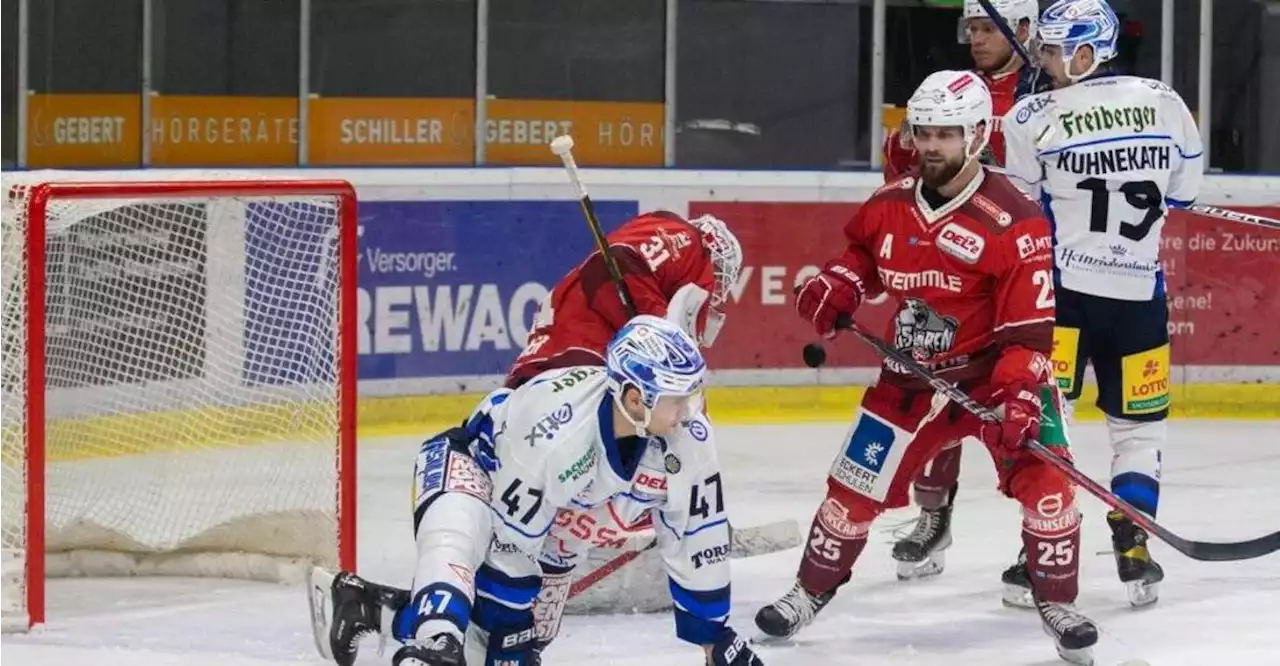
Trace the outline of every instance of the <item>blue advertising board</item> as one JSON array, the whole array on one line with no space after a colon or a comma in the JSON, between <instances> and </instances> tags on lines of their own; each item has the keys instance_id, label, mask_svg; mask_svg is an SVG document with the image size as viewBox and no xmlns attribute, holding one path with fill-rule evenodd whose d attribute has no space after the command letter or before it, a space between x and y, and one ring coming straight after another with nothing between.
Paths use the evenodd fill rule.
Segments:
<instances>
[{"instance_id":1,"label":"blue advertising board","mask_svg":"<svg viewBox=\"0 0 1280 666\"><path fill-rule=\"evenodd\" d=\"M523 347L534 313L553 285L595 248L577 201L420 201L416 202L361 202L359 208L360 237L358 267L358 375L361 380L504 374ZM637 202L599 201L594 205L606 233L637 213Z\"/></svg>"}]
</instances>

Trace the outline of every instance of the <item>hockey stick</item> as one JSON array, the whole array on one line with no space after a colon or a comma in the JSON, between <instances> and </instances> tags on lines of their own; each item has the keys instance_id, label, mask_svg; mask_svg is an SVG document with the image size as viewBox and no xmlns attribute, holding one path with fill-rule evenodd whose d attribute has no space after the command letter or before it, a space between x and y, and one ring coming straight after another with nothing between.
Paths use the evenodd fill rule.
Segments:
<instances>
[{"instance_id":1,"label":"hockey stick","mask_svg":"<svg viewBox=\"0 0 1280 666\"><path fill-rule=\"evenodd\" d=\"M1065 474L1074 482L1109 506L1123 513L1135 523L1190 558L1203 561L1232 561L1256 558L1280 550L1280 531L1243 542L1207 542L1188 540L1173 533L1075 468L1073 464L1053 453L1037 441L1029 438L1024 445L1034 456ZM1000 418L993 410L978 403L953 384L939 377L905 353L882 340L844 314L837 319L837 329L847 329L887 358L899 364L969 412L988 422L1000 422Z\"/></svg>"},{"instance_id":2,"label":"hockey stick","mask_svg":"<svg viewBox=\"0 0 1280 666\"><path fill-rule=\"evenodd\" d=\"M1024 65L1031 68L1035 68L1036 66L1023 46L1017 39L1016 35L1004 18L995 8L989 0L978 0L983 9L1004 37L1010 44L1015 53L1022 59Z\"/></svg>"},{"instance_id":3,"label":"hockey stick","mask_svg":"<svg viewBox=\"0 0 1280 666\"><path fill-rule=\"evenodd\" d=\"M618 295L629 317L636 317L637 310L618 266L609 251L609 245L595 212L593 203L580 177L579 171L572 153L574 142L570 135L563 135L555 138L550 144L550 150L561 159L568 175L577 192L582 210Z\"/></svg>"},{"instance_id":4,"label":"hockey stick","mask_svg":"<svg viewBox=\"0 0 1280 666\"><path fill-rule=\"evenodd\" d=\"M763 555L790 549L800 544L799 528L797 522L790 520L785 520L731 531L730 556L735 559ZM650 538L645 546L626 551L617 556L573 582L570 587L569 598L578 596L636 559L649 550L656 548L657 544L656 538Z\"/></svg>"},{"instance_id":5,"label":"hockey stick","mask_svg":"<svg viewBox=\"0 0 1280 666\"><path fill-rule=\"evenodd\" d=\"M1202 204L1192 204L1184 210L1211 218L1241 223L1273 230L1280 230L1280 220L1241 212L1229 209Z\"/></svg>"}]
</instances>

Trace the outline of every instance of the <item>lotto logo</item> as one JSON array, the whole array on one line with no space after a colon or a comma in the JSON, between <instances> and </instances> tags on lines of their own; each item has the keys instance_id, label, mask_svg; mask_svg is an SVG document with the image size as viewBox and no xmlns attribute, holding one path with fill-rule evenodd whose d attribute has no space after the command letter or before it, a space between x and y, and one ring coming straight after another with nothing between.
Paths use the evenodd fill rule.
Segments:
<instances>
[{"instance_id":1,"label":"lotto logo","mask_svg":"<svg viewBox=\"0 0 1280 666\"><path fill-rule=\"evenodd\" d=\"M1152 358L1145 363L1142 374L1144 378L1149 378L1157 375L1160 371L1160 363Z\"/></svg>"}]
</instances>

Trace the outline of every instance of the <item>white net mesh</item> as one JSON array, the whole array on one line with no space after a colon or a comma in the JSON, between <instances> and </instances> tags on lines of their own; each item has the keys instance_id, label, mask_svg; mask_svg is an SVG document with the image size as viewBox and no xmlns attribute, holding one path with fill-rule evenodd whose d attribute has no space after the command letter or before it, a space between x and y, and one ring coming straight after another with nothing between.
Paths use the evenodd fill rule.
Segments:
<instances>
[{"instance_id":1,"label":"white net mesh","mask_svg":"<svg viewBox=\"0 0 1280 666\"><path fill-rule=\"evenodd\" d=\"M287 579L299 574L302 562L336 563L338 548L338 444L340 380L338 349L340 198L271 191L261 196L170 198L159 195L120 200L51 198L45 225L45 498L45 540L49 575L174 574ZM26 242L28 190L15 187L3 211L3 534L6 619L25 612L21 561L28 545L26 455L34 442L25 419L28 394L40 389L27 381L26 291L30 284Z\"/></svg>"}]
</instances>

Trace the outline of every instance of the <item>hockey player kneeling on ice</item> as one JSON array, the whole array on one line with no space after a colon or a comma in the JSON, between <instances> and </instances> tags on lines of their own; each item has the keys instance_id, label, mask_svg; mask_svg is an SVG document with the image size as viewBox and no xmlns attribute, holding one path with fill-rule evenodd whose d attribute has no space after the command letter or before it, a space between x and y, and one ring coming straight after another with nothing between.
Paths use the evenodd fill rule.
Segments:
<instances>
[{"instance_id":1,"label":"hockey player kneeling on ice","mask_svg":"<svg viewBox=\"0 0 1280 666\"><path fill-rule=\"evenodd\" d=\"M823 336L835 336L838 319L854 316L863 300L888 292L902 305L888 325L891 343L1004 416L1002 423L987 425L934 391L927 382L889 362L864 397L853 428L829 474L826 494L813 521L794 587L784 597L760 610L755 621L764 633L782 638L796 633L830 602L866 544L871 523L886 509L906 506L912 479L941 449L967 437L980 437L996 464L1000 489L1022 506L1022 534L1041 623L1064 659L1087 665L1098 629L1076 610L1080 517L1072 484L1063 473L1028 453L1022 444L1035 436L1065 457L1069 455L1054 426L1061 419L1048 361L1055 313L1049 224L1040 209L1002 176L976 161L987 139L992 113L991 97L983 81L972 72L941 71L928 76L908 102L907 115L921 159L920 169L884 185L857 212L845 228L847 247L799 290L796 309Z\"/></svg>"},{"instance_id":2,"label":"hockey player kneeling on ice","mask_svg":"<svg viewBox=\"0 0 1280 666\"><path fill-rule=\"evenodd\" d=\"M690 335L664 319L642 315L628 322L607 346L605 367L573 367L543 372L516 390L502 389L487 396L464 425L425 441L416 463L414 524L418 555L411 593L365 581L354 574L313 571L310 595L318 650L342 666L354 663L357 639L366 634L389 635L402 644L392 659L394 666L521 666L540 663L541 649L559 627L559 608L534 605L547 580L563 581L575 553L546 547L562 509L610 511L624 524L651 510L674 604L676 636L704 648L706 663L718 666L755 666L761 662L726 622L730 606L729 531L710 426L699 408L706 365ZM663 474L666 493L654 494L636 486L639 478Z\"/></svg>"}]
</instances>

